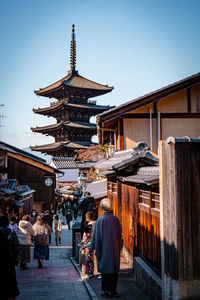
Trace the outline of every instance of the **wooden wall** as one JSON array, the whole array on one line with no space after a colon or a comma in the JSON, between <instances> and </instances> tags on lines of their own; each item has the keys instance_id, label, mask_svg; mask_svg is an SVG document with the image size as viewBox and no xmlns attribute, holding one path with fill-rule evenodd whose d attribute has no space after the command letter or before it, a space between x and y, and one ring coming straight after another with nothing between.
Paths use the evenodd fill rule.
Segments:
<instances>
[{"instance_id":1,"label":"wooden wall","mask_svg":"<svg viewBox=\"0 0 200 300\"><path fill-rule=\"evenodd\" d=\"M11 178L16 178L20 183L22 185L27 185L29 186L36 191L34 194L34 203L38 203L41 202L43 203L42 208L45 209L50 209L51 202L52 203L54 203L55 195L55 190L56 178L54 173L51 173L46 170L44 170L24 162L11 157L9 157L8 160L8 178L13 179ZM45 180L45 176L48 176L53 178L53 185L49 187L45 185L44 180Z\"/></svg>"},{"instance_id":2,"label":"wooden wall","mask_svg":"<svg viewBox=\"0 0 200 300\"><path fill-rule=\"evenodd\" d=\"M162 230L162 246L163 266L163 272L169 277L175 280L181 280L190 281L196 279L200 279L200 196L200 142L190 142L180 143L182 142L173 143L161 142L159 150L160 154L161 173L160 177L161 179L160 183L162 208L161 212L162 220L161 226Z\"/></svg>"},{"instance_id":3,"label":"wooden wall","mask_svg":"<svg viewBox=\"0 0 200 300\"><path fill-rule=\"evenodd\" d=\"M108 197L113 203L113 212L119 219L122 226L123 242L123 254L126 259L132 265L134 256L141 256L157 269L158 273L160 273L161 260L160 251L160 213L159 194L148 190L142 190L134 186L122 183L118 181L114 182L108 181Z\"/></svg>"}]
</instances>

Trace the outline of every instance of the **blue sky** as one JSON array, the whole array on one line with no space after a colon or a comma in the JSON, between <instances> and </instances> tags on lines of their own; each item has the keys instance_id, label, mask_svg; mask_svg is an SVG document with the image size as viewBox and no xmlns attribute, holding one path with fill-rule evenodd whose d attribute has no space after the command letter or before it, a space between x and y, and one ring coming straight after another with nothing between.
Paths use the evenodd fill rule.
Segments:
<instances>
[{"instance_id":1,"label":"blue sky","mask_svg":"<svg viewBox=\"0 0 200 300\"><path fill-rule=\"evenodd\" d=\"M36 96L33 91L46 86L65 76L70 68L69 62L70 54L71 26L75 24L77 47L77 69L80 75L103 84L114 86L114 91L107 95L96 98L98 104L118 105L200 71L200 41L199 37L200 19L200 1L196 0L136 0L78 0L74 1L64 0L8 0L4 1L0 0L0 23L1 45L0 66L1 97L0 104L4 104L4 108L0 106L0 115L7 115L1 122L0 135L2 140L6 142L21 148L53 142L53 138L31 133L30 127L41 126L55 123L55 119L37 115L32 112L32 108L49 106L50 99Z\"/></svg>"}]
</instances>

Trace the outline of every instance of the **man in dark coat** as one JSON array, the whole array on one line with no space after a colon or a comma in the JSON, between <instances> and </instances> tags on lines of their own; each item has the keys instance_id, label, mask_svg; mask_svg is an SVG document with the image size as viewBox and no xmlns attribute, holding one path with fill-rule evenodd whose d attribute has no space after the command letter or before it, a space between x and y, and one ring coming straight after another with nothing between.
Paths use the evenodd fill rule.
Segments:
<instances>
[{"instance_id":1,"label":"man in dark coat","mask_svg":"<svg viewBox=\"0 0 200 300\"><path fill-rule=\"evenodd\" d=\"M120 253L122 244L121 227L119 220L112 212L112 202L108 198L104 198L101 202L100 205L104 212L102 217L97 220L91 245L91 249L95 250L95 254L97 258L98 271L101 272L102 278L102 297L109 298L118 296L116 290L117 288L118 274L120 266Z\"/></svg>"}]
</instances>

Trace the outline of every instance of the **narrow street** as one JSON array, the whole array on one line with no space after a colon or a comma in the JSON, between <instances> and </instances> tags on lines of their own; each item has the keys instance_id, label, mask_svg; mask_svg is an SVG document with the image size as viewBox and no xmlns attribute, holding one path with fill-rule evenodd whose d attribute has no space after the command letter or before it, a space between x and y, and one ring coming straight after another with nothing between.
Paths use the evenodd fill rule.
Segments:
<instances>
[{"instance_id":1,"label":"narrow street","mask_svg":"<svg viewBox=\"0 0 200 300\"><path fill-rule=\"evenodd\" d=\"M86 300L90 299L86 289L77 272L71 262L69 258L71 255L71 237L72 233L68 230L66 225L64 225L62 233L62 246L55 246L54 233L52 233L52 243L50 246L50 257L49 261L44 261L43 268L39 269L37 266L37 260L33 260L33 247L31 250L31 263L27 265L30 269L23 271L18 267L16 269L18 283L20 291L19 300L48 300L68 300L66 299Z\"/></svg>"}]
</instances>

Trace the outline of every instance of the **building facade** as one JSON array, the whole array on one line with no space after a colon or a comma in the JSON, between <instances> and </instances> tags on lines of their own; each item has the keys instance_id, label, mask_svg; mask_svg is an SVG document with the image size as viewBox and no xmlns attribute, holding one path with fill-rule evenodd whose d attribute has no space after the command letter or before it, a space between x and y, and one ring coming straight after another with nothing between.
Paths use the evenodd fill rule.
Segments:
<instances>
[{"instance_id":1,"label":"building facade","mask_svg":"<svg viewBox=\"0 0 200 300\"><path fill-rule=\"evenodd\" d=\"M179 136L200 137L200 73L196 74L179 81L131 101L125 103L113 109L102 113L98 117L98 128L99 140L101 144L112 143L117 150L124 150L133 148L137 142L142 141L146 142L150 147L152 152L157 155L158 153L158 141L167 139L170 136Z\"/></svg>"}]
</instances>

